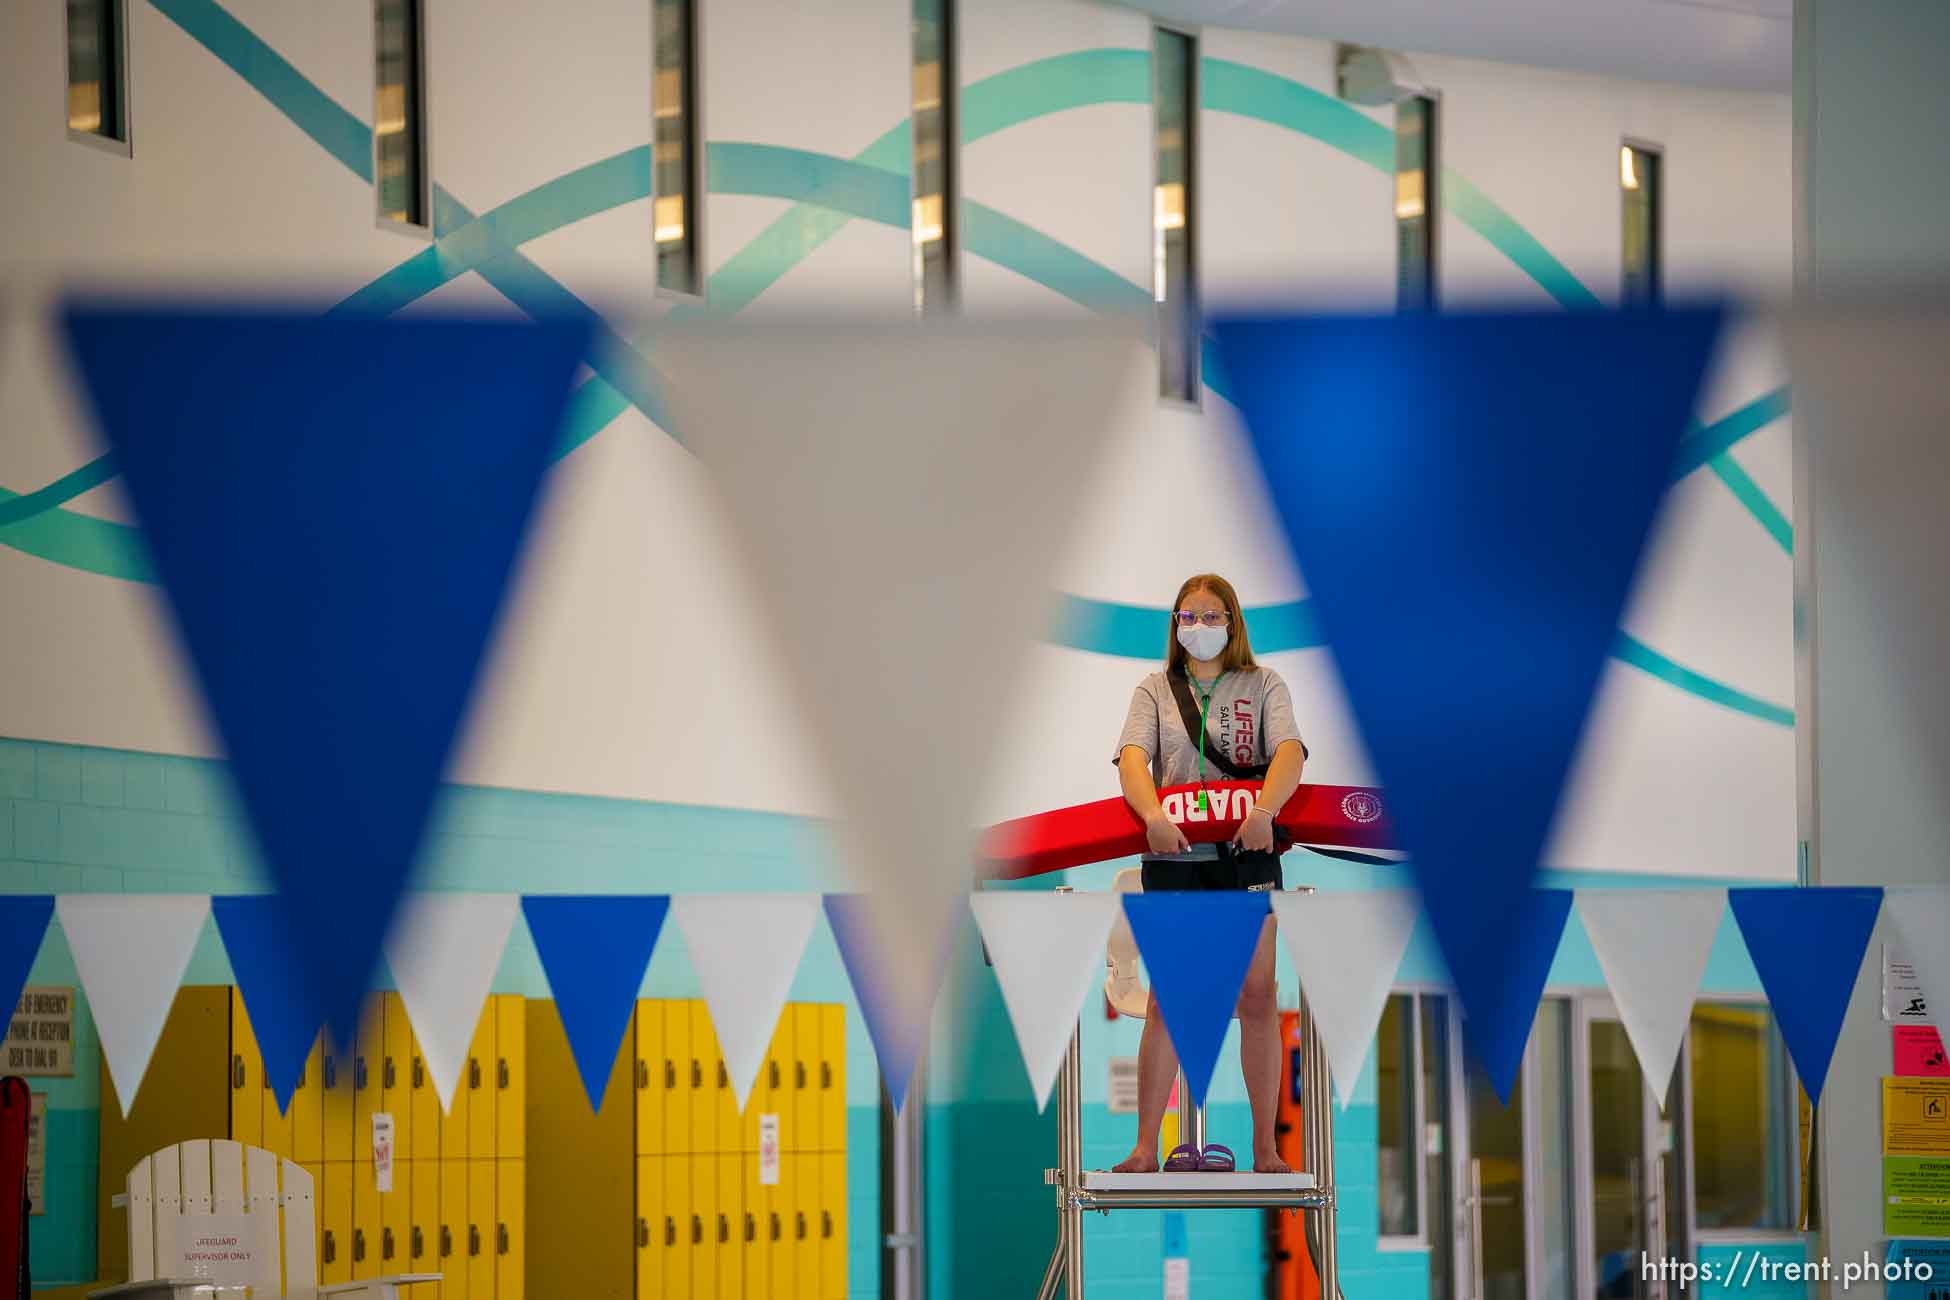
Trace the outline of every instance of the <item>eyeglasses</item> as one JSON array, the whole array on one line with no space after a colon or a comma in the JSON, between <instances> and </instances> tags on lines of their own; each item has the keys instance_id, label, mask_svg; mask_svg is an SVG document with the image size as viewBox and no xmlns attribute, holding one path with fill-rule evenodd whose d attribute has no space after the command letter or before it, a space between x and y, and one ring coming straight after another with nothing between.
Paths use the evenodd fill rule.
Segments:
<instances>
[{"instance_id":1,"label":"eyeglasses","mask_svg":"<svg viewBox=\"0 0 1950 1300\"><path fill-rule=\"evenodd\" d=\"M1174 618L1179 626L1189 627L1196 623L1201 623L1208 627L1222 627L1228 625L1230 617L1226 611L1211 611L1195 612L1194 611L1175 611Z\"/></svg>"}]
</instances>

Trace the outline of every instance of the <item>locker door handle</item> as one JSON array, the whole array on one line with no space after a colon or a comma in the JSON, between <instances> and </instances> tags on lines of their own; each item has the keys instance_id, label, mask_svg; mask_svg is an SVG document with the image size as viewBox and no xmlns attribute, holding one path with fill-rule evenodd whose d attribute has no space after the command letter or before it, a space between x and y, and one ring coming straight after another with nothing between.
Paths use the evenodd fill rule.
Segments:
<instances>
[{"instance_id":1,"label":"locker door handle","mask_svg":"<svg viewBox=\"0 0 1950 1300\"><path fill-rule=\"evenodd\" d=\"M796 1239L805 1240L807 1236L807 1224L806 1215L802 1210L795 1214L796 1222Z\"/></svg>"},{"instance_id":2,"label":"locker door handle","mask_svg":"<svg viewBox=\"0 0 1950 1300\"><path fill-rule=\"evenodd\" d=\"M470 1224L468 1228L468 1256L478 1256L480 1252L480 1235L478 1225Z\"/></svg>"},{"instance_id":3,"label":"locker door handle","mask_svg":"<svg viewBox=\"0 0 1950 1300\"><path fill-rule=\"evenodd\" d=\"M323 1233L322 1247L321 1251L323 1262L330 1264L336 1262L336 1244L334 1232L328 1228Z\"/></svg>"},{"instance_id":4,"label":"locker door handle","mask_svg":"<svg viewBox=\"0 0 1950 1300\"><path fill-rule=\"evenodd\" d=\"M691 1062L691 1085L694 1090L703 1087L703 1079L701 1063L698 1059L693 1058Z\"/></svg>"},{"instance_id":5,"label":"locker door handle","mask_svg":"<svg viewBox=\"0 0 1950 1300\"><path fill-rule=\"evenodd\" d=\"M301 1063L300 1073L297 1080L297 1087L302 1089L306 1085L308 1066ZM269 1086L267 1077L265 1086Z\"/></svg>"},{"instance_id":6,"label":"locker door handle","mask_svg":"<svg viewBox=\"0 0 1950 1300\"><path fill-rule=\"evenodd\" d=\"M831 1062L822 1062L820 1069L821 1078L820 1087L824 1089L829 1089L833 1086Z\"/></svg>"},{"instance_id":7,"label":"locker door handle","mask_svg":"<svg viewBox=\"0 0 1950 1300\"><path fill-rule=\"evenodd\" d=\"M232 1070L232 1087L240 1090L245 1086L246 1078L246 1071L241 1055L233 1055Z\"/></svg>"},{"instance_id":8,"label":"locker door handle","mask_svg":"<svg viewBox=\"0 0 1950 1300\"><path fill-rule=\"evenodd\" d=\"M675 1064L673 1060L666 1058L664 1075L665 1079L664 1086L667 1090L674 1089L677 1085L676 1081Z\"/></svg>"},{"instance_id":9,"label":"locker door handle","mask_svg":"<svg viewBox=\"0 0 1950 1300\"><path fill-rule=\"evenodd\" d=\"M768 1062L770 1073L770 1086L775 1090L780 1087L781 1077L779 1065L777 1061Z\"/></svg>"},{"instance_id":10,"label":"locker door handle","mask_svg":"<svg viewBox=\"0 0 1950 1300\"><path fill-rule=\"evenodd\" d=\"M479 1062L477 1058L469 1057L469 1089L478 1090L481 1086L481 1071Z\"/></svg>"},{"instance_id":11,"label":"locker door handle","mask_svg":"<svg viewBox=\"0 0 1950 1300\"><path fill-rule=\"evenodd\" d=\"M382 1259L390 1260L394 1257L395 1245L393 1229L389 1226L382 1228Z\"/></svg>"},{"instance_id":12,"label":"locker door handle","mask_svg":"<svg viewBox=\"0 0 1950 1300\"><path fill-rule=\"evenodd\" d=\"M369 1080L366 1059L362 1055L355 1057L354 1090L366 1090Z\"/></svg>"},{"instance_id":13,"label":"locker door handle","mask_svg":"<svg viewBox=\"0 0 1950 1300\"><path fill-rule=\"evenodd\" d=\"M640 1216L636 1220L636 1228L637 1246L640 1250L649 1246L649 1231L646 1219Z\"/></svg>"},{"instance_id":14,"label":"locker door handle","mask_svg":"<svg viewBox=\"0 0 1950 1300\"><path fill-rule=\"evenodd\" d=\"M497 1085L500 1090L508 1090L511 1086L511 1072L508 1059L499 1057L497 1065Z\"/></svg>"},{"instance_id":15,"label":"locker door handle","mask_svg":"<svg viewBox=\"0 0 1950 1300\"><path fill-rule=\"evenodd\" d=\"M645 1091L648 1087L648 1072L647 1063L640 1058L636 1062L636 1089Z\"/></svg>"},{"instance_id":16,"label":"locker door handle","mask_svg":"<svg viewBox=\"0 0 1950 1300\"><path fill-rule=\"evenodd\" d=\"M823 1239L830 1239L833 1235L833 1224L831 1212L827 1210L821 1210L822 1230L821 1235Z\"/></svg>"},{"instance_id":17,"label":"locker door handle","mask_svg":"<svg viewBox=\"0 0 1950 1300\"><path fill-rule=\"evenodd\" d=\"M747 1243L755 1242L757 1237L755 1216L747 1211L744 1216L745 1223L744 1240Z\"/></svg>"},{"instance_id":18,"label":"locker door handle","mask_svg":"<svg viewBox=\"0 0 1950 1300\"><path fill-rule=\"evenodd\" d=\"M510 1252L510 1235L506 1223L498 1223L497 1228L497 1253L504 1256Z\"/></svg>"},{"instance_id":19,"label":"locker door handle","mask_svg":"<svg viewBox=\"0 0 1950 1300\"><path fill-rule=\"evenodd\" d=\"M808 1079L805 1062L795 1062L795 1088L802 1090L807 1087Z\"/></svg>"},{"instance_id":20,"label":"locker door handle","mask_svg":"<svg viewBox=\"0 0 1950 1300\"><path fill-rule=\"evenodd\" d=\"M443 1224L440 1229L439 1240L439 1255L443 1258L451 1257L453 1250L453 1241L450 1227Z\"/></svg>"},{"instance_id":21,"label":"locker door handle","mask_svg":"<svg viewBox=\"0 0 1950 1300\"><path fill-rule=\"evenodd\" d=\"M775 1242L781 1240L781 1223L777 1211L770 1211L769 1215L770 1219L770 1240Z\"/></svg>"},{"instance_id":22,"label":"locker door handle","mask_svg":"<svg viewBox=\"0 0 1950 1300\"><path fill-rule=\"evenodd\" d=\"M721 1212L718 1216L718 1234L717 1239L720 1244L728 1243L730 1239L730 1232L729 1223L726 1215Z\"/></svg>"},{"instance_id":23,"label":"locker door handle","mask_svg":"<svg viewBox=\"0 0 1950 1300\"><path fill-rule=\"evenodd\" d=\"M676 1241L676 1232L674 1219L670 1216L665 1217L665 1243L666 1247L674 1246Z\"/></svg>"},{"instance_id":24,"label":"locker door handle","mask_svg":"<svg viewBox=\"0 0 1950 1300\"><path fill-rule=\"evenodd\" d=\"M416 1089L425 1087L425 1072L423 1058L417 1055L413 1057L412 1072L412 1079L411 1086Z\"/></svg>"},{"instance_id":25,"label":"locker door handle","mask_svg":"<svg viewBox=\"0 0 1950 1300\"><path fill-rule=\"evenodd\" d=\"M703 1240L703 1227L701 1218L695 1213L692 1217L692 1224L691 1241L693 1245L701 1244Z\"/></svg>"},{"instance_id":26,"label":"locker door handle","mask_svg":"<svg viewBox=\"0 0 1950 1300\"><path fill-rule=\"evenodd\" d=\"M394 1059L390 1055L383 1058L382 1077L382 1088L390 1090L396 1088L396 1075Z\"/></svg>"},{"instance_id":27,"label":"locker door handle","mask_svg":"<svg viewBox=\"0 0 1950 1300\"><path fill-rule=\"evenodd\" d=\"M365 1240L362 1228L355 1228L353 1238L353 1250L352 1257L355 1262L363 1261L366 1256L366 1249Z\"/></svg>"},{"instance_id":28,"label":"locker door handle","mask_svg":"<svg viewBox=\"0 0 1950 1300\"><path fill-rule=\"evenodd\" d=\"M718 1087L722 1089L728 1089L729 1083L728 1070L725 1062L720 1060L717 1065Z\"/></svg>"},{"instance_id":29,"label":"locker door handle","mask_svg":"<svg viewBox=\"0 0 1950 1300\"><path fill-rule=\"evenodd\" d=\"M411 1258L418 1259L424 1256L424 1237L421 1227L417 1226L412 1227L410 1242Z\"/></svg>"},{"instance_id":30,"label":"locker door handle","mask_svg":"<svg viewBox=\"0 0 1950 1300\"><path fill-rule=\"evenodd\" d=\"M336 1088L336 1059L332 1056L325 1056L323 1060L323 1085L327 1090Z\"/></svg>"},{"instance_id":31,"label":"locker door handle","mask_svg":"<svg viewBox=\"0 0 1950 1300\"><path fill-rule=\"evenodd\" d=\"M261 1072L261 1089L265 1091L270 1091L271 1087L267 1073Z\"/></svg>"}]
</instances>

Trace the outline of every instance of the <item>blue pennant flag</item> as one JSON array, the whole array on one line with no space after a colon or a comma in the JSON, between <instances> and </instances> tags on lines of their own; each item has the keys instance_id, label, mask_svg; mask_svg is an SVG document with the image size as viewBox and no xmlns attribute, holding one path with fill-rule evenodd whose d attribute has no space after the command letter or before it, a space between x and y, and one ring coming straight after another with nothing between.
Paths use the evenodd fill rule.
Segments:
<instances>
[{"instance_id":1,"label":"blue pennant flag","mask_svg":"<svg viewBox=\"0 0 1950 1300\"><path fill-rule=\"evenodd\" d=\"M1878 887L1777 887L1728 890L1729 902L1787 1048L1811 1103L1818 1103L1832 1055L1881 906L1883 891Z\"/></svg>"},{"instance_id":2,"label":"blue pennant flag","mask_svg":"<svg viewBox=\"0 0 1950 1300\"><path fill-rule=\"evenodd\" d=\"M1512 930L1514 947L1497 962L1477 945L1493 941L1491 935L1479 935L1464 948L1464 960L1478 970L1502 969L1504 982L1497 988L1483 989L1478 1003L1468 1005L1465 1029L1470 1045L1501 1101L1507 1106L1519 1076L1523 1056L1544 988L1574 901L1574 891L1543 889L1530 891L1519 903Z\"/></svg>"},{"instance_id":3,"label":"blue pennant flag","mask_svg":"<svg viewBox=\"0 0 1950 1300\"><path fill-rule=\"evenodd\" d=\"M1493 1021L1520 947L1519 918L1637 565L1695 403L1720 320L1717 310L1243 318L1216 322L1218 345L1262 470L1375 766L1474 1035Z\"/></svg>"},{"instance_id":4,"label":"blue pennant flag","mask_svg":"<svg viewBox=\"0 0 1950 1300\"><path fill-rule=\"evenodd\" d=\"M1170 1038L1194 1100L1202 1105L1255 948L1270 912L1266 895L1258 892L1173 892L1124 894L1123 907Z\"/></svg>"},{"instance_id":5,"label":"blue pennant flag","mask_svg":"<svg viewBox=\"0 0 1950 1300\"><path fill-rule=\"evenodd\" d=\"M826 913L843 963L854 990L874 1048L883 1083L897 1112L903 1108L911 1081L928 1039L934 1002L946 970L951 935L944 933L934 949L942 954L941 962L923 988L891 988L881 976L866 901L858 895L835 894L824 897Z\"/></svg>"},{"instance_id":6,"label":"blue pennant flag","mask_svg":"<svg viewBox=\"0 0 1950 1300\"><path fill-rule=\"evenodd\" d=\"M52 895L0 895L0 1000L0 1009L5 1009L10 1023L12 1009L17 1005L54 913L55 901Z\"/></svg>"},{"instance_id":7,"label":"blue pennant flag","mask_svg":"<svg viewBox=\"0 0 1950 1300\"><path fill-rule=\"evenodd\" d=\"M323 1021L319 1003L308 987L306 973L297 963L283 905L272 895L212 896L211 910L232 969L280 1114L287 1110Z\"/></svg>"},{"instance_id":8,"label":"blue pennant flag","mask_svg":"<svg viewBox=\"0 0 1950 1300\"><path fill-rule=\"evenodd\" d=\"M70 307L66 329L99 425L114 453L264 859L280 887L293 952L339 1041L352 1041L360 1002L418 852L428 816L554 447L571 378L587 342L588 324L451 318L385 320L232 309Z\"/></svg>"},{"instance_id":9,"label":"blue pennant flag","mask_svg":"<svg viewBox=\"0 0 1950 1300\"><path fill-rule=\"evenodd\" d=\"M608 1082L670 904L669 896L560 895L523 897L521 906L593 1111L601 1109Z\"/></svg>"}]
</instances>

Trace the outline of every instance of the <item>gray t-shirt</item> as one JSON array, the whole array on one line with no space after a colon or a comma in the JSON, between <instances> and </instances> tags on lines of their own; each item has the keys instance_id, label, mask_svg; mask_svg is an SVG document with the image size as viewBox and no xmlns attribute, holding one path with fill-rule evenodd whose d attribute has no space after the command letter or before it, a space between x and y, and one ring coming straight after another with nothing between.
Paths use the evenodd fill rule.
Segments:
<instances>
[{"instance_id":1,"label":"gray t-shirt","mask_svg":"<svg viewBox=\"0 0 1950 1300\"><path fill-rule=\"evenodd\" d=\"M1273 753L1286 740L1303 740L1294 718L1288 687L1275 671L1263 666L1226 672L1215 684L1207 709L1206 730L1213 746L1240 767L1268 764ZM1126 747L1138 746L1148 757L1154 782L1160 788L1197 782L1199 778L1199 751L1186 728L1164 671L1149 674L1136 688L1113 759L1116 765ZM1193 845L1190 857L1213 857L1218 853L1215 845ZM1204 777L1208 783L1228 779L1207 760ZM1195 705L1201 692L1194 689Z\"/></svg>"}]
</instances>

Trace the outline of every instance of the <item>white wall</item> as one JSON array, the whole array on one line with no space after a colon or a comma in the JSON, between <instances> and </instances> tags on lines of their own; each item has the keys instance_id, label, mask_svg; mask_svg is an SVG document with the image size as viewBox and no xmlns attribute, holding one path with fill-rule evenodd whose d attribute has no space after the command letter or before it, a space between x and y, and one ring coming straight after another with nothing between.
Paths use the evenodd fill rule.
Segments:
<instances>
[{"instance_id":1,"label":"white wall","mask_svg":"<svg viewBox=\"0 0 1950 1300\"><path fill-rule=\"evenodd\" d=\"M778 691L776 675L690 457L633 409L563 464L457 778L517 787L802 813L828 806ZM14 289L11 337L0 342L0 487L28 492L95 454L60 369L44 308L65 276L248 285L294 281L342 297L422 247L373 224L371 191L163 15L133 0L135 157L119 159L66 141L56 115L62 67L59 7L15 4L0 14L0 150L1 281ZM1617 142L1629 135L1665 146L1669 284L1772 293L1788 278L1788 109L1785 99L1643 85L1455 59L1415 56L1442 96L1442 156L1603 298L1616 296L1619 236ZM477 214L649 138L648 5L639 0L538 7L512 0L430 0L430 139L435 180ZM1615 664L1551 860L1582 868L1785 877L1793 872L1793 734ZM1160 405L1135 391L1096 477L1077 485L1078 544L1024 585L1160 609L1188 571L1225 571L1253 606L1305 596L1229 406L1210 393L1199 410ZM1298 292L1332 305L1385 306L1393 294L1391 178L1326 144L1277 125L1208 110L1202 117L1200 257L1211 302ZM146 588L77 572L0 547L9 629L0 640L0 734L171 752L210 752ZM908 11L893 0L703 0L702 120L710 141L770 144L849 159L902 120L908 95ZM1699 472L1674 492L1647 582L1625 623L1630 632L1696 670L1783 705L1792 701L1790 560L1711 474ZM1098 103L1023 122L969 144L961 154L963 192L1149 289L1150 113L1143 103ZM1111 794L1109 750L1142 662L1049 645L1021 684L1006 774L982 818L1014 815ZM1083 50L1148 50L1151 27L1135 10L1073 1L999 0L964 6L963 84ZM673 304L655 296L647 204L637 201L551 232L520 251L584 300L616 311L625 332ZM853 220L785 273L753 310L830 304L900 312L911 296L907 232ZM230 11L360 120L370 121L370 35L363 8L228 0ZM1373 779L1323 649L1269 656L1291 683L1322 782ZM1506 255L1452 216L1441 229L1444 295L1548 301ZM1331 44L1208 29L1201 51L1333 94ZM1783 382L1773 340L1749 331L1729 346L1700 414L1713 419ZM791 205L782 199L713 194L704 207L707 266L721 268ZM971 311L1061 307L1064 299L1016 272L964 255L964 298ZM1784 422L1731 453L1785 512L1788 507ZM717 633L717 670L701 676L658 635L672 610ZM495 290L471 273L432 296L431 304L497 301ZM68 508L118 518L112 485Z\"/></svg>"}]
</instances>

